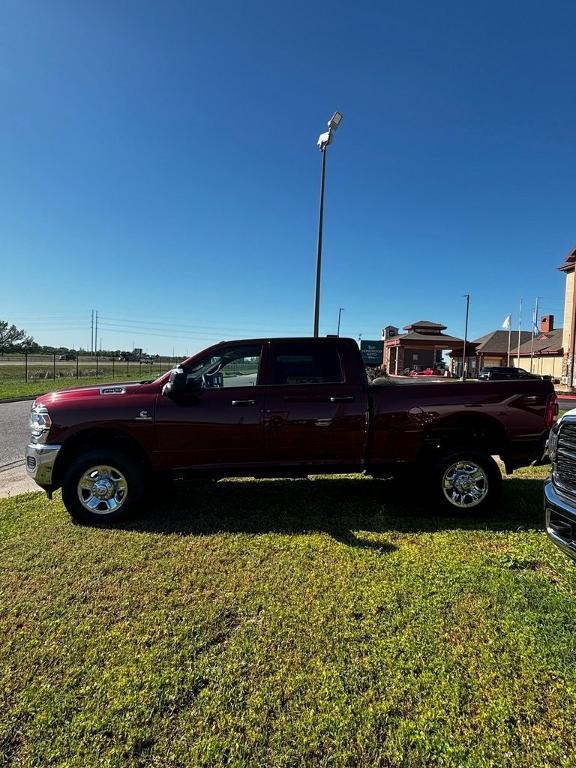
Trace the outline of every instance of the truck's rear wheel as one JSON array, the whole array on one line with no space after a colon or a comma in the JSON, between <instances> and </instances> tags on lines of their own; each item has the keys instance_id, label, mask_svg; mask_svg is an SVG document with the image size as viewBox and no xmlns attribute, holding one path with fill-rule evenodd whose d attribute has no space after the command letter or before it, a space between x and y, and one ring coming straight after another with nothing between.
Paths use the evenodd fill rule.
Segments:
<instances>
[{"instance_id":1,"label":"truck's rear wheel","mask_svg":"<svg viewBox=\"0 0 576 768\"><path fill-rule=\"evenodd\" d=\"M438 502L443 506L459 512L474 511L480 511L489 507L498 496L501 488L502 478L499 468L493 459L489 454L471 449L458 449L450 452L441 457L433 467L431 473L431 479L433 492Z\"/></svg>"},{"instance_id":2,"label":"truck's rear wheel","mask_svg":"<svg viewBox=\"0 0 576 768\"><path fill-rule=\"evenodd\" d=\"M87 452L71 464L64 478L62 489L62 497L67 510L74 519L83 523L114 523L124 518L137 508L143 499L144 474L139 464L129 456L109 450L102 449Z\"/></svg>"}]
</instances>

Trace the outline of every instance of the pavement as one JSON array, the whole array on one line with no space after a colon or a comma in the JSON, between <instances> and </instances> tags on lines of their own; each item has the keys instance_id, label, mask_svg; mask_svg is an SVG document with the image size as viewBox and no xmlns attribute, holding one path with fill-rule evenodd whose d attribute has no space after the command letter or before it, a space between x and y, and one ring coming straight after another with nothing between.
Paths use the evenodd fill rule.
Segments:
<instances>
[{"instance_id":1,"label":"pavement","mask_svg":"<svg viewBox=\"0 0 576 768\"><path fill-rule=\"evenodd\" d=\"M576 407L576 395L566 395L562 393L557 393L558 399L558 406L560 410L568 410Z\"/></svg>"},{"instance_id":2,"label":"pavement","mask_svg":"<svg viewBox=\"0 0 576 768\"><path fill-rule=\"evenodd\" d=\"M38 486L28 477L25 467L24 456L24 449L29 439L28 416L30 410L31 400L9 403L0 403L0 499L26 492L39 490Z\"/></svg>"}]
</instances>

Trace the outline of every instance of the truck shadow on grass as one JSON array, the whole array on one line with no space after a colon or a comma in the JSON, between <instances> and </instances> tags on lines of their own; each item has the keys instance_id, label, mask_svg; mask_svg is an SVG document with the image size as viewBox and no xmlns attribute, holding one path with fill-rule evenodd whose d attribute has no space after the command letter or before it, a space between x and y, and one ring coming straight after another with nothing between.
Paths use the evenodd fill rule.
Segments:
<instances>
[{"instance_id":1,"label":"truck shadow on grass","mask_svg":"<svg viewBox=\"0 0 576 768\"><path fill-rule=\"evenodd\" d=\"M181 484L158 489L143 514L122 523L119 527L129 530L182 535L207 535L219 533L239 533L256 534L277 533L294 534L323 532L348 545L376 549L383 552L395 550L394 546L359 538L354 532L361 531L374 533L399 532L432 532L458 529L503 531L543 528L543 481L539 479L510 479L505 481L502 496L491 510L484 512L465 511L458 513L434 505L421 485L416 481L411 484L360 478L285 480Z\"/></svg>"}]
</instances>

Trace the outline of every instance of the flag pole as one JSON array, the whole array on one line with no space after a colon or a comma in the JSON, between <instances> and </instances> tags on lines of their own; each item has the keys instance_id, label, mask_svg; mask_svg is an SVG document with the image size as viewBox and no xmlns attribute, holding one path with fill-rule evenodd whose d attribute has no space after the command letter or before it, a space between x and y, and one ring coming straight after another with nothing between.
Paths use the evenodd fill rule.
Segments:
<instances>
[{"instance_id":1,"label":"flag pole","mask_svg":"<svg viewBox=\"0 0 576 768\"><path fill-rule=\"evenodd\" d=\"M521 327L522 305L522 297L520 300L519 314L518 337L517 361L517 367L520 368L520 353L521 331Z\"/></svg>"},{"instance_id":2,"label":"flag pole","mask_svg":"<svg viewBox=\"0 0 576 768\"><path fill-rule=\"evenodd\" d=\"M462 373L462 381L466 381L467 367L466 357L467 351L467 342L468 322L469 316L470 294L467 294L463 296L466 298L465 330L464 339L463 350Z\"/></svg>"},{"instance_id":3,"label":"flag pole","mask_svg":"<svg viewBox=\"0 0 576 768\"><path fill-rule=\"evenodd\" d=\"M536 297L535 306L532 317L531 352L530 372L532 373L533 367L534 348L534 344L535 328L537 329L538 308L538 297Z\"/></svg>"},{"instance_id":4,"label":"flag pole","mask_svg":"<svg viewBox=\"0 0 576 768\"><path fill-rule=\"evenodd\" d=\"M508 341L507 362L507 366L510 367L511 342L511 332L512 318L510 314L508 324Z\"/></svg>"}]
</instances>

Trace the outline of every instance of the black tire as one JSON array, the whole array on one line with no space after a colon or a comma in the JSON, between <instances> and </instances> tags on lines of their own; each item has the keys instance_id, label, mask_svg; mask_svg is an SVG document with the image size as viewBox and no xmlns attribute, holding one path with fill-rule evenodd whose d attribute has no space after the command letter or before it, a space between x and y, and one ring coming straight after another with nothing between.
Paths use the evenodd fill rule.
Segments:
<instances>
[{"instance_id":1,"label":"black tire","mask_svg":"<svg viewBox=\"0 0 576 768\"><path fill-rule=\"evenodd\" d=\"M490 507L499 496L502 484L502 476L497 464L489 454L472 448L460 448L443 454L432 467L429 476L432 491L435 499L444 508L460 513L484 511Z\"/></svg>"},{"instance_id":2,"label":"black tire","mask_svg":"<svg viewBox=\"0 0 576 768\"><path fill-rule=\"evenodd\" d=\"M145 477L143 468L139 462L127 455L116 451L104 449L94 449L83 454L71 464L65 475L62 486L62 496L65 507L73 519L81 523L94 524L108 524L115 523L127 517L141 507L144 498L145 484Z\"/></svg>"}]
</instances>

